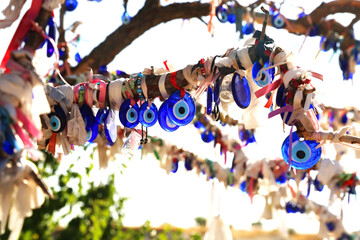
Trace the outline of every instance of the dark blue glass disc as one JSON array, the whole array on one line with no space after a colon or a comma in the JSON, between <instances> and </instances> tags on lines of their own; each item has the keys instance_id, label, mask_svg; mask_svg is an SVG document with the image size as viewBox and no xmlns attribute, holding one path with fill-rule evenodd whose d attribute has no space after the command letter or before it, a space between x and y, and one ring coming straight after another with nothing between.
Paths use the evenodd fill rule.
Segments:
<instances>
[{"instance_id":1,"label":"dark blue glass disc","mask_svg":"<svg viewBox=\"0 0 360 240\"><path fill-rule=\"evenodd\" d=\"M172 132L178 129L180 127L174 123L168 116L167 106L168 102L167 100L163 102L159 110L158 115L158 120L161 127L163 129L168 132Z\"/></svg>"},{"instance_id":2,"label":"dark blue glass disc","mask_svg":"<svg viewBox=\"0 0 360 240\"><path fill-rule=\"evenodd\" d=\"M265 68L269 67L269 63L267 62L266 62L263 67L260 63L256 62L255 62L252 69L252 76L254 81L258 86L263 87L264 87L270 83L271 83L274 77L274 68L271 68L264 71L259 71L263 68ZM258 78L261 73L261 77L258 79ZM257 78L258 80L256 80Z\"/></svg>"},{"instance_id":3,"label":"dark blue glass disc","mask_svg":"<svg viewBox=\"0 0 360 240\"><path fill-rule=\"evenodd\" d=\"M194 101L188 92L185 92L185 94L184 98L181 98L181 94L179 89L178 91L174 92L167 100L168 101L167 108L169 118L177 125L182 126L189 124L193 119L195 115L195 103Z\"/></svg>"},{"instance_id":4,"label":"dark blue glass disc","mask_svg":"<svg viewBox=\"0 0 360 240\"><path fill-rule=\"evenodd\" d=\"M139 107L136 103L134 106L131 106L129 98L122 103L120 107L119 114L120 121L125 127L129 128L133 128L137 126L139 122Z\"/></svg>"},{"instance_id":5,"label":"dark blue glass disc","mask_svg":"<svg viewBox=\"0 0 360 240\"><path fill-rule=\"evenodd\" d=\"M65 3L66 9L67 11L71 11L75 10L78 4L77 0L66 0Z\"/></svg>"},{"instance_id":6,"label":"dark blue glass disc","mask_svg":"<svg viewBox=\"0 0 360 240\"><path fill-rule=\"evenodd\" d=\"M104 109L99 109L96 115L96 119L99 125L100 123L100 125L104 124L105 121L109 114L109 109L107 108L102 108Z\"/></svg>"},{"instance_id":7,"label":"dark blue glass disc","mask_svg":"<svg viewBox=\"0 0 360 240\"><path fill-rule=\"evenodd\" d=\"M85 128L87 131L91 129L92 125L95 120L92 109L86 104L82 104L80 107L80 111L83 119L85 123Z\"/></svg>"},{"instance_id":8,"label":"dark blue glass disc","mask_svg":"<svg viewBox=\"0 0 360 240\"><path fill-rule=\"evenodd\" d=\"M276 100L276 102L277 106L281 107L284 106L286 97L285 93L285 89L284 84L281 84L277 91Z\"/></svg>"},{"instance_id":9,"label":"dark blue glass disc","mask_svg":"<svg viewBox=\"0 0 360 240\"><path fill-rule=\"evenodd\" d=\"M243 25L242 30L243 34L248 35L252 34L255 30L254 28L254 24L252 23L245 23L247 24Z\"/></svg>"},{"instance_id":10,"label":"dark blue glass disc","mask_svg":"<svg viewBox=\"0 0 360 240\"><path fill-rule=\"evenodd\" d=\"M48 116L50 120L51 131L57 133L61 132L65 129L67 122L66 115L64 111L59 105L55 105L54 108L54 112L49 113Z\"/></svg>"},{"instance_id":11,"label":"dark blue glass disc","mask_svg":"<svg viewBox=\"0 0 360 240\"><path fill-rule=\"evenodd\" d=\"M216 16L218 20L222 23L226 23L228 20L229 10L227 6L228 5L223 4L219 5L216 9Z\"/></svg>"},{"instance_id":12,"label":"dark blue glass disc","mask_svg":"<svg viewBox=\"0 0 360 240\"><path fill-rule=\"evenodd\" d=\"M208 143L214 140L214 136L212 132L210 131L204 131L201 135L202 140L207 143Z\"/></svg>"},{"instance_id":13,"label":"dark blue glass disc","mask_svg":"<svg viewBox=\"0 0 360 240\"><path fill-rule=\"evenodd\" d=\"M87 137L87 141L89 142L93 142L96 138L97 137L99 128L97 127L99 126L96 120L94 118L91 126L90 129L87 130L88 135Z\"/></svg>"},{"instance_id":14,"label":"dark blue glass disc","mask_svg":"<svg viewBox=\"0 0 360 240\"><path fill-rule=\"evenodd\" d=\"M179 161L175 160L172 162L172 166L171 171L172 173L176 173L178 169L178 162Z\"/></svg>"},{"instance_id":15,"label":"dark blue glass disc","mask_svg":"<svg viewBox=\"0 0 360 240\"><path fill-rule=\"evenodd\" d=\"M276 28L281 29L279 28L283 28L287 25L286 24L283 17L278 13L279 14L274 15L272 18L272 25Z\"/></svg>"},{"instance_id":16,"label":"dark blue glass disc","mask_svg":"<svg viewBox=\"0 0 360 240\"><path fill-rule=\"evenodd\" d=\"M139 120L142 125L146 127L150 127L154 125L157 122L158 118L158 110L155 104L153 103L152 103L149 109L148 105L148 101L145 101L141 106L139 110Z\"/></svg>"},{"instance_id":17,"label":"dark blue glass disc","mask_svg":"<svg viewBox=\"0 0 360 240\"><path fill-rule=\"evenodd\" d=\"M117 138L117 128L115 120L115 114L114 112L110 110L104 123L104 130L105 136L107 140L109 145L113 145L115 142Z\"/></svg>"},{"instance_id":18,"label":"dark blue glass disc","mask_svg":"<svg viewBox=\"0 0 360 240\"><path fill-rule=\"evenodd\" d=\"M132 18L128 13L127 11L126 11L122 14L121 19L124 25L126 25L130 23Z\"/></svg>"},{"instance_id":19,"label":"dark blue glass disc","mask_svg":"<svg viewBox=\"0 0 360 240\"><path fill-rule=\"evenodd\" d=\"M291 166L295 168L295 169L304 170L308 169L314 166L319 160L321 156L321 148L316 149L316 147L319 143L315 141L305 140L300 140L296 132L292 132L292 157ZM282 154L285 162L289 165L289 135L284 141L282 147Z\"/></svg>"},{"instance_id":20,"label":"dark blue glass disc","mask_svg":"<svg viewBox=\"0 0 360 240\"><path fill-rule=\"evenodd\" d=\"M206 109L207 115L210 115L212 112L212 108L213 96L213 92L211 87L208 87L207 92L207 105Z\"/></svg>"},{"instance_id":21,"label":"dark blue glass disc","mask_svg":"<svg viewBox=\"0 0 360 240\"><path fill-rule=\"evenodd\" d=\"M241 77L238 73L234 73L231 84L232 92L235 102L240 108L244 109L248 107L250 103L251 99L251 94L249 85L247 80L245 77Z\"/></svg>"},{"instance_id":22,"label":"dark blue glass disc","mask_svg":"<svg viewBox=\"0 0 360 240\"><path fill-rule=\"evenodd\" d=\"M222 81L220 77L221 76L219 76L216 81L214 86L213 97L214 98L213 101L219 104L220 103L219 94L220 90L220 86Z\"/></svg>"}]
</instances>

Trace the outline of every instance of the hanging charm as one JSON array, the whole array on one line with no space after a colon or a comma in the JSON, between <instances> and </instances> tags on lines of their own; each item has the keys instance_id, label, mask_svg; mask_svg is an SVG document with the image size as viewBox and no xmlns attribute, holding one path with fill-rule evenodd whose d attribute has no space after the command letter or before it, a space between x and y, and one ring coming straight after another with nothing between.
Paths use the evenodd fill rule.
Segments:
<instances>
[{"instance_id":1,"label":"hanging charm","mask_svg":"<svg viewBox=\"0 0 360 240\"><path fill-rule=\"evenodd\" d=\"M121 17L121 20L124 25L126 25L130 23L132 18L128 13L127 10L127 1L125 2L124 0L124 12Z\"/></svg>"},{"instance_id":2,"label":"hanging charm","mask_svg":"<svg viewBox=\"0 0 360 240\"><path fill-rule=\"evenodd\" d=\"M131 107L130 100L131 99L126 99L121 105L119 112L119 117L121 122L125 127L129 128L133 128L137 126L139 122L139 116L138 111L139 113L139 107L137 103L136 103L132 106Z\"/></svg>"},{"instance_id":3,"label":"hanging charm","mask_svg":"<svg viewBox=\"0 0 360 240\"><path fill-rule=\"evenodd\" d=\"M49 18L48 27L48 36L51 38L55 41L56 41L56 27L54 21L52 17ZM52 56L54 52L54 48L50 41L48 39L46 40L47 44L47 57L51 57Z\"/></svg>"},{"instance_id":4,"label":"hanging charm","mask_svg":"<svg viewBox=\"0 0 360 240\"><path fill-rule=\"evenodd\" d=\"M210 115L212 112L212 108L213 96L213 92L211 87L209 86L207 90L207 104L206 111L207 115Z\"/></svg>"},{"instance_id":5,"label":"hanging charm","mask_svg":"<svg viewBox=\"0 0 360 240\"><path fill-rule=\"evenodd\" d=\"M106 118L104 122L104 130L105 136L107 140L109 145L113 145L117 139L117 128L115 118L115 114L113 110L108 109L108 112Z\"/></svg>"},{"instance_id":6,"label":"hanging charm","mask_svg":"<svg viewBox=\"0 0 360 240\"><path fill-rule=\"evenodd\" d=\"M76 0L66 0L65 2L66 10L68 11L72 11L76 9L78 5L78 1Z\"/></svg>"},{"instance_id":7,"label":"hanging charm","mask_svg":"<svg viewBox=\"0 0 360 240\"><path fill-rule=\"evenodd\" d=\"M80 111L82 116L85 123L85 128L87 132L87 141L89 142L93 142L96 138L98 134L98 123L95 116L93 114L91 107L84 103L83 103L80 108Z\"/></svg>"},{"instance_id":8,"label":"hanging charm","mask_svg":"<svg viewBox=\"0 0 360 240\"><path fill-rule=\"evenodd\" d=\"M223 4L219 5L216 9L216 16L218 20L222 23L226 23L228 20L228 16L230 13L230 11L227 5L226 4Z\"/></svg>"},{"instance_id":9,"label":"hanging charm","mask_svg":"<svg viewBox=\"0 0 360 240\"><path fill-rule=\"evenodd\" d=\"M251 94L249 85L247 79L236 72L235 72L232 79L231 84L232 94L235 101L238 106L243 109L247 108L250 104L251 98Z\"/></svg>"},{"instance_id":10,"label":"hanging charm","mask_svg":"<svg viewBox=\"0 0 360 240\"><path fill-rule=\"evenodd\" d=\"M305 170L310 168L314 166L319 160L321 156L321 148L316 147L320 144L316 141L304 140L300 139L297 133L293 131L292 136L292 143L290 147L290 135L285 139L282 146L282 153L284 160L288 165L291 160L291 167L301 170Z\"/></svg>"},{"instance_id":11,"label":"hanging charm","mask_svg":"<svg viewBox=\"0 0 360 240\"><path fill-rule=\"evenodd\" d=\"M139 121L142 125L146 127L150 127L154 125L157 121L158 117L158 111L156 105L153 103L152 103L149 108L149 102L147 101L145 101L141 106L139 110Z\"/></svg>"},{"instance_id":12,"label":"hanging charm","mask_svg":"<svg viewBox=\"0 0 360 240\"><path fill-rule=\"evenodd\" d=\"M272 21L272 24L274 27L279 29L284 28L286 27L286 23L284 18L279 12L276 14L274 14L271 21Z\"/></svg>"},{"instance_id":13,"label":"hanging charm","mask_svg":"<svg viewBox=\"0 0 360 240\"><path fill-rule=\"evenodd\" d=\"M177 125L169 118L168 113L168 102L167 100L163 102L159 110L158 115L159 125L160 123L161 128L168 132L172 132L178 129L179 127L179 125Z\"/></svg>"},{"instance_id":14,"label":"hanging charm","mask_svg":"<svg viewBox=\"0 0 360 240\"><path fill-rule=\"evenodd\" d=\"M59 105L55 105L54 107L54 111L48 114L48 116L50 120L51 131L55 133L57 133L61 132L65 129L67 122L66 115L64 111Z\"/></svg>"},{"instance_id":15,"label":"hanging charm","mask_svg":"<svg viewBox=\"0 0 360 240\"><path fill-rule=\"evenodd\" d=\"M185 92L185 96L181 98L181 91L176 91L169 97L167 107L169 118L176 124L180 126L183 126L189 124L193 119L195 115L195 103L191 96L188 92Z\"/></svg>"}]
</instances>

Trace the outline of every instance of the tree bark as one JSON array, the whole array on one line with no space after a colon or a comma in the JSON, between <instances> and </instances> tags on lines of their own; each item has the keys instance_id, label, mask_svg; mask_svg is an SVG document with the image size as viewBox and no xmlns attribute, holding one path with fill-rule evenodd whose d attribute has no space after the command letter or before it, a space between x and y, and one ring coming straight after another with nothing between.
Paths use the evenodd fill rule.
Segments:
<instances>
[{"instance_id":1,"label":"tree bark","mask_svg":"<svg viewBox=\"0 0 360 240\"><path fill-rule=\"evenodd\" d=\"M126 25L122 25L109 35L105 40L92 50L90 54L82 59L82 61L71 71L75 74L86 72L89 67L96 71L101 65L106 65L112 61L118 53L122 51L126 47L133 41L147 31L158 24L167 22L176 19L180 19L207 16L209 13L210 4L197 2L192 2L190 3L176 3L162 7L146 7L141 9L136 16L133 17L130 23Z\"/></svg>"},{"instance_id":2,"label":"tree bark","mask_svg":"<svg viewBox=\"0 0 360 240\"><path fill-rule=\"evenodd\" d=\"M104 41L94 48L88 56L84 57L82 61L77 66L72 69L75 74L87 72L89 67L96 71L100 66L109 64L115 57L119 53L133 41L145 32L158 24L181 18L198 18L209 15L210 11L210 4L197 2L185 3L175 3L165 6L160 6L158 0L147 0L144 6L132 20L128 25L122 25L107 37ZM313 23L319 26L319 35L323 36L327 36L329 29L345 37L339 49L344 50L356 42L352 36L349 30L356 21L349 26L344 26L334 20L327 21L325 18L329 15L337 13L352 13L360 17L360 1L350 1L339 0L327 3L323 3L311 13L309 15ZM290 24L284 28L291 33L304 36L311 25L306 18L303 18L295 20L287 19ZM253 15L255 22L262 23L264 19L264 13L254 13ZM243 21L246 17L246 11L251 11L243 7ZM268 25L272 26L271 20Z\"/></svg>"}]
</instances>

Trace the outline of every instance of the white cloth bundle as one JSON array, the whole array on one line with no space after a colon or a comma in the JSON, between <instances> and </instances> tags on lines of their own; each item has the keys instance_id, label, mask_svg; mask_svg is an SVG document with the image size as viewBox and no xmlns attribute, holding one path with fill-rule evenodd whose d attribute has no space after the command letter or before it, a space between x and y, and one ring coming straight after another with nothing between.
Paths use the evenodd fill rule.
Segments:
<instances>
[{"instance_id":1,"label":"white cloth bundle","mask_svg":"<svg viewBox=\"0 0 360 240\"><path fill-rule=\"evenodd\" d=\"M87 139L87 132L85 128L85 123L83 119L79 108L77 104L73 104L70 116L73 117L68 121L67 128L68 132L67 133L68 138L69 136L69 141L71 144L78 145L83 145L86 143Z\"/></svg>"},{"instance_id":2,"label":"white cloth bundle","mask_svg":"<svg viewBox=\"0 0 360 240\"><path fill-rule=\"evenodd\" d=\"M9 161L5 167L0 173L0 183L2 187L0 189L0 210L1 234L4 234L8 216L9 218L9 222L8 227L11 232L10 239L17 239L21 231L25 216L29 218L32 214L32 209L39 208L43 203L45 199L45 196L42 190L35 181L32 174L38 172L36 166L31 162L20 157L16 162ZM10 210L11 212L9 217Z\"/></svg>"}]
</instances>

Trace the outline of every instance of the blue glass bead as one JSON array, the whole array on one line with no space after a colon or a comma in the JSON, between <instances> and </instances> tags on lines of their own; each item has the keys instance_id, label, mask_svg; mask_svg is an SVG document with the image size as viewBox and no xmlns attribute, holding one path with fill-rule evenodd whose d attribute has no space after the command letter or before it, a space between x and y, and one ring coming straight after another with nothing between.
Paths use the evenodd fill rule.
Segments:
<instances>
[{"instance_id":1,"label":"blue glass bead","mask_svg":"<svg viewBox=\"0 0 360 240\"><path fill-rule=\"evenodd\" d=\"M285 206L285 209L287 213L294 213L293 208L293 204L291 202L287 202Z\"/></svg>"},{"instance_id":2,"label":"blue glass bead","mask_svg":"<svg viewBox=\"0 0 360 240\"><path fill-rule=\"evenodd\" d=\"M132 18L128 13L126 10L122 15L121 18L123 24L126 25L130 23Z\"/></svg>"},{"instance_id":3,"label":"blue glass bead","mask_svg":"<svg viewBox=\"0 0 360 240\"><path fill-rule=\"evenodd\" d=\"M277 14L272 17L272 23L273 27L280 29L285 27L286 25L284 18L280 15L280 13Z\"/></svg>"},{"instance_id":4,"label":"blue glass bead","mask_svg":"<svg viewBox=\"0 0 360 240\"><path fill-rule=\"evenodd\" d=\"M317 179L317 176L314 181L314 186L316 190L320 192L324 189L324 185Z\"/></svg>"},{"instance_id":5,"label":"blue glass bead","mask_svg":"<svg viewBox=\"0 0 360 240\"><path fill-rule=\"evenodd\" d=\"M201 135L202 140L207 143L208 143L214 140L214 136L212 132L210 131L204 131Z\"/></svg>"},{"instance_id":6,"label":"blue glass bead","mask_svg":"<svg viewBox=\"0 0 360 240\"><path fill-rule=\"evenodd\" d=\"M179 161L175 160L172 162L172 166L171 171L172 173L176 173L178 169L178 162Z\"/></svg>"},{"instance_id":7,"label":"blue glass bead","mask_svg":"<svg viewBox=\"0 0 360 240\"><path fill-rule=\"evenodd\" d=\"M244 109L248 107L250 103L251 99L251 94L249 85L247 80L245 77L241 77L238 73L234 72L232 80L231 85L233 97L235 102L240 108Z\"/></svg>"},{"instance_id":8,"label":"blue glass bead","mask_svg":"<svg viewBox=\"0 0 360 240\"><path fill-rule=\"evenodd\" d=\"M302 214L304 214L306 210L305 206L298 206L298 211Z\"/></svg>"},{"instance_id":9,"label":"blue glass bead","mask_svg":"<svg viewBox=\"0 0 360 240\"><path fill-rule=\"evenodd\" d=\"M319 29L318 25L314 24L310 30L309 32L309 36L318 36L319 34Z\"/></svg>"},{"instance_id":10,"label":"blue glass bead","mask_svg":"<svg viewBox=\"0 0 360 240\"><path fill-rule=\"evenodd\" d=\"M80 63L82 59L81 58L79 53L77 52L75 55L75 59L77 63Z\"/></svg>"},{"instance_id":11,"label":"blue glass bead","mask_svg":"<svg viewBox=\"0 0 360 240\"><path fill-rule=\"evenodd\" d=\"M193 161L191 157L185 157L185 161L184 164L185 168L187 171L191 171L193 167L192 168L192 163Z\"/></svg>"},{"instance_id":12,"label":"blue glass bead","mask_svg":"<svg viewBox=\"0 0 360 240\"><path fill-rule=\"evenodd\" d=\"M341 122L344 124L347 124L348 120L347 114L345 112L341 118Z\"/></svg>"},{"instance_id":13,"label":"blue glass bead","mask_svg":"<svg viewBox=\"0 0 360 240\"><path fill-rule=\"evenodd\" d=\"M246 181L243 181L240 185L240 190L245 193L247 193L246 188Z\"/></svg>"},{"instance_id":14,"label":"blue glass bead","mask_svg":"<svg viewBox=\"0 0 360 240\"><path fill-rule=\"evenodd\" d=\"M194 124L195 127L202 130L206 128L205 127L200 121L195 121Z\"/></svg>"},{"instance_id":15,"label":"blue glass bead","mask_svg":"<svg viewBox=\"0 0 360 240\"><path fill-rule=\"evenodd\" d=\"M242 30L243 34L248 35L252 34L255 30L254 28L254 24L252 23L246 23L246 24L242 26Z\"/></svg>"},{"instance_id":16,"label":"blue glass bead","mask_svg":"<svg viewBox=\"0 0 360 240\"><path fill-rule=\"evenodd\" d=\"M216 16L218 20L222 23L226 23L228 21L229 9L227 5L223 4L219 5L216 9Z\"/></svg>"},{"instance_id":17,"label":"blue glass bead","mask_svg":"<svg viewBox=\"0 0 360 240\"><path fill-rule=\"evenodd\" d=\"M106 65L103 65L99 67L98 73L101 74L108 74L107 67Z\"/></svg>"},{"instance_id":18,"label":"blue glass bead","mask_svg":"<svg viewBox=\"0 0 360 240\"><path fill-rule=\"evenodd\" d=\"M207 115L210 115L212 112L212 108L213 96L213 92L211 87L208 87L207 92L207 104L206 111Z\"/></svg>"},{"instance_id":19,"label":"blue glass bead","mask_svg":"<svg viewBox=\"0 0 360 240\"><path fill-rule=\"evenodd\" d=\"M235 23L236 19L236 17L234 13L230 13L227 18L227 21L232 24Z\"/></svg>"},{"instance_id":20,"label":"blue glass bead","mask_svg":"<svg viewBox=\"0 0 360 240\"><path fill-rule=\"evenodd\" d=\"M304 12L303 12L299 14L298 17L299 19L307 16Z\"/></svg>"},{"instance_id":21,"label":"blue glass bead","mask_svg":"<svg viewBox=\"0 0 360 240\"><path fill-rule=\"evenodd\" d=\"M336 226L336 224L332 221L328 222L325 223L325 224L327 228L330 232L333 232L335 230Z\"/></svg>"},{"instance_id":22,"label":"blue glass bead","mask_svg":"<svg viewBox=\"0 0 360 240\"><path fill-rule=\"evenodd\" d=\"M120 70L116 70L116 74L119 78L120 77L127 75L126 73Z\"/></svg>"},{"instance_id":23,"label":"blue glass bead","mask_svg":"<svg viewBox=\"0 0 360 240\"><path fill-rule=\"evenodd\" d=\"M78 4L77 0L66 0L65 3L66 9L67 11L71 11L75 10L78 5Z\"/></svg>"},{"instance_id":24,"label":"blue glass bead","mask_svg":"<svg viewBox=\"0 0 360 240\"><path fill-rule=\"evenodd\" d=\"M280 184L286 183L287 179L286 174L284 174L280 175L277 179L276 177L276 181L279 185Z\"/></svg>"}]
</instances>

